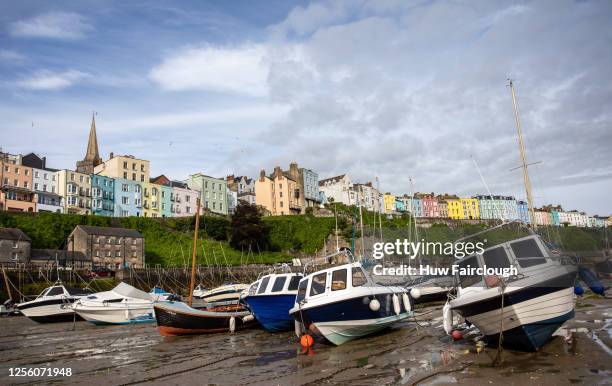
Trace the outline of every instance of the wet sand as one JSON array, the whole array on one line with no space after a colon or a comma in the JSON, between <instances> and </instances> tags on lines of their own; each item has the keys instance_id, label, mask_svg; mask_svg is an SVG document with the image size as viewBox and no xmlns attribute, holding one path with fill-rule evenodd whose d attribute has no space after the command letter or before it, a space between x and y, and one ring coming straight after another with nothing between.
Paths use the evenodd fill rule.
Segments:
<instances>
[{"instance_id":1,"label":"wet sand","mask_svg":"<svg viewBox=\"0 0 612 386\"><path fill-rule=\"evenodd\" d=\"M338 347L317 343L310 352L304 353L292 332L271 334L259 329L223 334L168 338L162 338L154 325L112 326L95 326L85 322L69 323L41 325L22 317L0 318L0 384L53 384L128 385L148 382L167 385L204 384L279 385L328 384L378 385L383 384L492 384L517 385L612 384L612 341L610 334L612 327L612 301L608 298L590 296L578 300L575 319L538 353L525 353L503 350L501 366L491 366L497 350L486 348L478 354L471 336L455 343L442 331L441 304L418 309L420 315L418 323L406 322L377 335L354 341ZM9 377L9 367L71 367L72 377Z\"/></svg>"}]
</instances>

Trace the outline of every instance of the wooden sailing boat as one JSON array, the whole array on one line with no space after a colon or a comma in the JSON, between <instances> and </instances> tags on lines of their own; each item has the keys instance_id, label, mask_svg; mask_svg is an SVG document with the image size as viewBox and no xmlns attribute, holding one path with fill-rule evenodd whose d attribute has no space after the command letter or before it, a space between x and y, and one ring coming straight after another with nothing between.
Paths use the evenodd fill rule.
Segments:
<instances>
[{"instance_id":1,"label":"wooden sailing boat","mask_svg":"<svg viewBox=\"0 0 612 386\"><path fill-rule=\"evenodd\" d=\"M254 324L254 316L240 304L219 304L213 307L202 309L197 309L192 307L195 280L196 256L200 211L200 201L198 197L195 224L192 257L192 266L189 290L188 304L181 302L167 302L155 304L154 311L159 331L162 336L169 336L210 333L227 331L232 332Z\"/></svg>"}]
</instances>

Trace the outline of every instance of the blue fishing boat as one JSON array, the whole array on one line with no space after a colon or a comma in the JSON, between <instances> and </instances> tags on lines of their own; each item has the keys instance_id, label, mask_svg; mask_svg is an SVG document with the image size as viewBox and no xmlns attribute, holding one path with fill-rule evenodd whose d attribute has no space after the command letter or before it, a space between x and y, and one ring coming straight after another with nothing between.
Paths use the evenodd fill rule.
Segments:
<instances>
[{"instance_id":1,"label":"blue fishing boat","mask_svg":"<svg viewBox=\"0 0 612 386\"><path fill-rule=\"evenodd\" d=\"M294 326L293 318L289 314L289 310L293 307L299 283L303 276L301 273L292 273L274 273L266 275L255 282L251 284L248 292L240 299L252 313L260 324L267 330L271 332L275 332L291 330Z\"/></svg>"}]
</instances>

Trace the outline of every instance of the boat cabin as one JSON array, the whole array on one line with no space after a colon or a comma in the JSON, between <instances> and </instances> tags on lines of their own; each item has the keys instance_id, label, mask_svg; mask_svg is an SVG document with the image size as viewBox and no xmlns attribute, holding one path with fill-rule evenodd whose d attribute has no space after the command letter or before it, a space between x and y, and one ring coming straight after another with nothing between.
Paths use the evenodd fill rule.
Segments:
<instances>
[{"instance_id":1,"label":"boat cabin","mask_svg":"<svg viewBox=\"0 0 612 386\"><path fill-rule=\"evenodd\" d=\"M49 287L45 289L38 295L36 299L47 297L65 296L66 297L82 295L87 295L91 293L91 291L80 289L75 288L67 287L61 284L56 284L55 286Z\"/></svg>"},{"instance_id":2,"label":"boat cabin","mask_svg":"<svg viewBox=\"0 0 612 386\"><path fill-rule=\"evenodd\" d=\"M295 294L298 288L298 285L303 276L301 273L283 273L281 274L270 274L263 277L255 282L249 287L248 296L278 295L283 294Z\"/></svg>"},{"instance_id":3,"label":"boat cabin","mask_svg":"<svg viewBox=\"0 0 612 386\"><path fill-rule=\"evenodd\" d=\"M296 298L296 303L311 298L315 298L327 294L340 294L352 288L372 284L362 267L360 263L351 263L316 272L307 276L300 281Z\"/></svg>"},{"instance_id":4,"label":"boat cabin","mask_svg":"<svg viewBox=\"0 0 612 386\"><path fill-rule=\"evenodd\" d=\"M551 259L549 250L539 236L535 235L531 235L526 237L499 244L484 250L483 254L476 254L462 259L458 264L459 270L473 268L479 268L486 265L487 269L492 268L497 269L515 267L518 274L506 280L510 281L517 280L517 279L536 275L550 268ZM499 285L499 281L496 276L479 274L463 275L458 272L455 275L455 281L458 285L460 293L464 293L497 287Z\"/></svg>"}]
</instances>

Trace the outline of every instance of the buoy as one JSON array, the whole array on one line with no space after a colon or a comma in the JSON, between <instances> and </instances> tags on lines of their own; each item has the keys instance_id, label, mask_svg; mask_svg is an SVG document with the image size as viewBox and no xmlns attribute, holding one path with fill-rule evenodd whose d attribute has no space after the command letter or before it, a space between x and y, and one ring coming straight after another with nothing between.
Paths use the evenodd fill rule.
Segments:
<instances>
[{"instance_id":1,"label":"buoy","mask_svg":"<svg viewBox=\"0 0 612 386\"><path fill-rule=\"evenodd\" d=\"M580 296L584 294L584 290L582 286L578 283L576 283L574 287L574 292L575 294Z\"/></svg>"},{"instance_id":2,"label":"buoy","mask_svg":"<svg viewBox=\"0 0 612 386\"><path fill-rule=\"evenodd\" d=\"M393 294L393 296L392 298L394 311L396 315L399 315L401 311L399 297L398 298L397 294Z\"/></svg>"},{"instance_id":3,"label":"buoy","mask_svg":"<svg viewBox=\"0 0 612 386\"><path fill-rule=\"evenodd\" d=\"M421 291L417 288L412 288L410 291L410 295L415 299L416 299L420 298L421 294Z\"/></svg>"},{"instance_id":4,"label":"buoy","mask_svg":"<svg viewBox=\"0 0 612 386\"><path fill-rule=\"evenodd\" d=\"M370 307L371 311L376 312L380 309L380 302L376 299L372 299L369 304L369 309Z\"/></svg>"},{"instance_id":5,"label":"buoy","mask_svg":"<svg viewBox=\"0 0 612 386\"><path fill-rule=\"evenodd\" d=\"M302 324L296 320L294 320L294 329L296 336L296 337L300 338L304 332L303 327L302 329Z\"/></svg>"},{"instance_id":6,"label":"buoy","mask_svg":"<svg viewBox=\"0 0 612 386\"><path fill-rule=\"evenodd\" d=\"M449 302L448 302L444 305L443 310L443 327L446 333L450 334L452 330L453 319L451 307Z\"/></svg>"},{"instance_id":7,"label":"buoy","mask_svg":"<svg viewBox=\"0 0 612 386\"><path fill-rule=\"evenodd\" d=\"M486 285L490 288L494 288L498 286L499 286L500 282L501 281L499 277L495 275L489 275L485 276L485 281Z\"/></svg>"},{"instance_id":8,"label":"buoy","mask_svg":"<svg viewBox=\"0 0 612 386\"><path fill-rule=\"evenodd\" d=\"M461 340L463 338L462 333L461 331L457 330L453 330L451 334L453 340L458 341L456 340Z\"/></svg>"},{"instance_id":9,"label":"buoy","mask_svg":"<svg viewBox=\"0 0 612 386\"><path fill-rule=\"evenodd\" d=\"M232 316L230 319L229 323L229 327L230 333L234 333L236 328L236 324L235 317Z\"/></svg>"},{"instance_id":10,"label":"buoy","mask_svg":"<svg viewBox=\"0 0 612 386\"><path fill-rule=\"evenodd\" d=\"M251 314L247 315L242 318L242 320L244 323L249 322L253 320L254 320L254 316Z\"/></svg>"},{"instance_id":11,"label":"buoy","mask_svg":"<svg viewBox=\"0 0 612 386\"><path fill-rule=\"evenodd\" d=\"M409 312L411 311L411 305L409 295L406 293L405 292L402 296L403 304L406 311Z\"/></svg>"},{"instance_id":12,"label":"buoy","mask_svg":"<svg viewBox=\"0 0 612 386\"><path fill-rule=\"evenodd\" d=\"M310 347L313 345L314 341L314 340L311 335L307 334L304 334L300 339L300 344L304 347Z\"/></svg>"}]
</instances>

